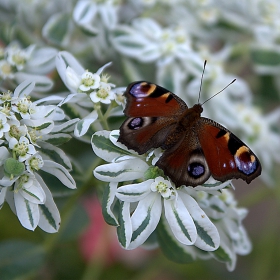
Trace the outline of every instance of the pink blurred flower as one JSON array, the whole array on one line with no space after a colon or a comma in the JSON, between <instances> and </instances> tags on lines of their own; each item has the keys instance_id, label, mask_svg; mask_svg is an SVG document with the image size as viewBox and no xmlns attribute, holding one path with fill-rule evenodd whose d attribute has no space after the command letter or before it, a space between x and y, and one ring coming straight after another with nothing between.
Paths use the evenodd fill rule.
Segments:
<instances>
[{"instance_id":1,"label":"pink blurred flower","mask_svg":"<svg viewBox=\"0 0 280 280\"><path fill-rule=\"evenodd\" d=\"M107 224L103 219L101 206L99 200L94 196L83 201L83 205L89 215L90 223L87 229L81 236L79 240L79 246L82 254L86 261L91 261L94 259L100 260L104 262L104 264L109 265L115 262L122 262L127 265L133 267L137 267L148 261L152 255L152 251L148 251L142 248L138 248L130 251L122 249L119 243L117 237L115 228Z\"/></svg>"}]
</instances>

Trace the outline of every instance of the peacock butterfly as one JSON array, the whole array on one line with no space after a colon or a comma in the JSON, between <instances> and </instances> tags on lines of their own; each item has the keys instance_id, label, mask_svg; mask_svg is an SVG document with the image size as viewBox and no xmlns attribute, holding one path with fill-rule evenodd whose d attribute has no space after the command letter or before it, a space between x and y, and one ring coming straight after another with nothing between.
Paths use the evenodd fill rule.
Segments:
<instances>
[{"instance_id":1,"label":"peacock butterfly","mask_svg":"<svg viewBox=\"0 0 280 280\"><path fill-rule=\"evenodd\" d=\"M118 141L142 155L151 149L160 147L164 150L162 155L156 164L175 184L177 188L183 185L196 187L195 186L205 183L211 175L215 179L222 182L235 178L240 178L249 183L255 178L261 174L261 165L255 154L237 137L223 126L208 118L200 117L203 109L201 104L195 104L192 108L188 108L184 101L174 94L164 88L152 83L141 81L130 83L125 92L127 103L124 112L127 118L120 128L120 135Z\"/></svg>"}]
</instances>

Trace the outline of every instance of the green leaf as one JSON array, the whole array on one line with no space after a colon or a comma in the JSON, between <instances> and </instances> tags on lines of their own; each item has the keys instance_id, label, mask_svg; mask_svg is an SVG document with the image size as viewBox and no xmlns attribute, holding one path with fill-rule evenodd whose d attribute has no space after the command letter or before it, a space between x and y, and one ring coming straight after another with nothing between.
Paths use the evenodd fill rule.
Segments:
<instances>
[{"instance_id":1,"label":"green leaf","mask_svg":"<svg viewBox=\"0 0 280 280\"><path fill-rule=\"evenodd\" d=\"M215 258L221 262L230 262L232 261L229 254L220 246L218 249L210 253L212 254L216 257Z\"/></svg>"},{"instance_id":2,"label":"green leaf","mask_svg":"<svg viewBox=\"0 0 280 280\"><path fill-rule=\"evenodd\" d=\"M254 63L257 64L267 66L280 66L280 52L279 50L267 49L253 49L251 52L251 57Z\"/></svg>"},{"instance_id":3,"label":"green leaf","mask_svg":"<svg viewBox=\"0 0 280 280\"><path fill-rule=\"evenodd\" d=\"M23 241L17 240L10 240L5 242L0 243L0 270L1 280L23 279L25 275L26 276L34 271L38 271L43 264L45 256L45 252L43 247L30 242Z\"/></svg>"},{"instance_id":4,"label":"green leaf","mask_svg":"<svg viewBox=\"0 0 280 280\"><path fill-rule=\"evenodd\" d=\"M58 146L66 143L73 138L71 137L73 136L63 133L59 133L59 134L52 135L54 134L49 134L46 136L44 136L44 141L51 144L55 146Z\"/></svg>"},{"instance_id":5,"label":"green leaf","mask_svg":"<svg viewBox=\"0 0 280 280\"><path fill-rule=\"evenodd\" d=\"M161 219L156 229L157 237L159 244L165 256L169 259L174 262L181 263L190 263L194 261L195 259L193 251L192 253L192 248L189 246L184 245L178 241L177 240L172 233L167 223L162 219Z\"/></svg>"},{"instance_id":6,"label":"green leaf","mask_svg":"<svg viewBox=\"0 0 280 280\"><path fill-rule=\"evenodd\" d=\"M60 13L58 14L54 14L48 21L45 25L43 29L43 34L45 38L52 43L59 46L63 46L66 43L69 32L69 23L70 15L66 13Z\"/></svg>"},{"instance_id":7,"label":"green leaf","mask_svg":"<svg viewBox=\"0 0 280 280\"><path fill-rule=\"evenodd\" d=\"M118 239L121 245L125 248L129 245L128 242L130 242L132 232L131 223L130 217L129 210L130 203L120 202L119 214L118 219L119 217L119 225L117 228L117 233Z\"/></svg>"}]
</instances>

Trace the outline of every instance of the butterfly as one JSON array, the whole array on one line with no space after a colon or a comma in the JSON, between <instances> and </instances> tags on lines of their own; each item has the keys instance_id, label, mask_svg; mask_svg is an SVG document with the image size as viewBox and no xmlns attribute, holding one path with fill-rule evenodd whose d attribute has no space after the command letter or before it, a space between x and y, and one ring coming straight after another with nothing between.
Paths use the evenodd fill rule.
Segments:
<instances>
[{"instance_id":1,"label":"butterfly","mask_svg":"<svg viewBox=\"0 0 280 280\"><path fill-rule=\"evenodd\" d=\"M226 128L212 120L201 116L203 109L201 104L195 104L192 108L188 108L185 102L173 93L162 87L155 84L144 81L139 81L130 84L125 91L125 96L127 100L126 106L124 112L128 118L124 121L120 128L120 135L118 141L139 154L143 154L152 149L158 148L162 148L163 152L156 164L174 183L177 188L183 185L195 187L204 183L208 180L210 176L219 181L223 182L235 178L240 178L244 180L249 184L252 180L261 174L261 165L258 159L248 146Z\"/></svg>"}]
</instances>

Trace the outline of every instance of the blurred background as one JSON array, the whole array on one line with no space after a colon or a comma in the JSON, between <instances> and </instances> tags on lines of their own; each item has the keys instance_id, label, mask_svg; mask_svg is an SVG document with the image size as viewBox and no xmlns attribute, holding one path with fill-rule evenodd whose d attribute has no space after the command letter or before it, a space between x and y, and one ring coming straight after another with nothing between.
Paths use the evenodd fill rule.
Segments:
<instances>
[{"instance_id":1,"label":"blurred background","mask_svg":"<svg viewBox=\"0 0 280 280\"><path fill-rule=\"evenodd\" d=\"M280 190L279 185L280 137L280 3L276 0L231 1L215 0L185 0L86 1L64 0L60 1L0 0L0 42L3 49L13 42L17 42L23 50L33 44L40 47L52 47L58 51L65 50L73 54L85 68L94 73L100 67L111 60L114 64L106 70L111 76L110 81L120 88L135 80L147 80L164 86L181 97L191 106L197 102L203 63L207 60L202 92L201 102L219 91L235 78L236 82L204 106L204 115L226 126L245 142L258 155L263 167L263 174L249 185L237 179L233 182L238 206L247 208L249 213L243 222L253 245L252 252L245 256L238 256L235 271L229 272L224 264L214 260L199 260L189 264L178 264L167 259L159 249L147 250L143 248L127 251L121 248L118 242L115 228L106 224L103 218L100 201L104 185L91 175L96 157L87 138L83 139L72 139L61 147L83 172L75 172L74 176L78 189L65 191L58 180L45 178L61 214L61 226L58 233L48 234L38 228L33 232L23 228L6 202L0 212L0 279L129 279L133 280L228 279L280 279L279 257L280 253ZM47 75L54 83L50 89L35 93L34 99L67 91L55 69L54 59L53 68ZM1 71L1 88L14 90L19 81L5 77ZM125 117L119 116L110 119L110 129L118 129ZM32 71L24 68L18 71L33 75ZM68 113L74 108L64 106Z\"/></svg>"}]
</instances>

